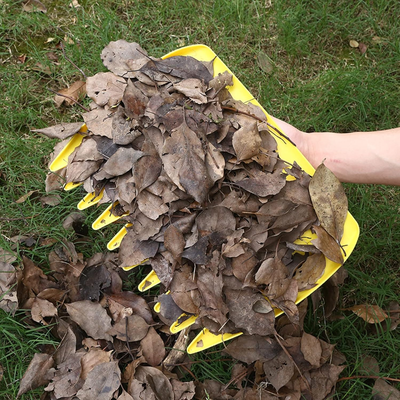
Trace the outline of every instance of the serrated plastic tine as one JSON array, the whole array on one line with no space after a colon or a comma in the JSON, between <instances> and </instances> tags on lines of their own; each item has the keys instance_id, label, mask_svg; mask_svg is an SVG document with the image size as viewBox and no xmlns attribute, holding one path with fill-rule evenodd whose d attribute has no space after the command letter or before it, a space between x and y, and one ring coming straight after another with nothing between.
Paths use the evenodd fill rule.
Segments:
<instances>
[{"instance_id":1,"label":"serrated plastic tine","mask_svg":"<svg viewBox=\"0 0 400 400\"><path fill-rule=\"evenodd\" d=\"M198 317L197 315L192 315L184 313L176 320L173 323L170 327L170 332L174 334L179 332L184 329L194 324L196 321Z\"/></svg>"},{"instance_id":2,"label":"serrated plastic tine","mask_svg":"<svg viewBox=\"0 0 400 400\"><path fill-rule=\"evenodd\" d=\"M77 147L81 144L83 139L86 135L84 134L87 132L87 128L84 123L80 131L82 133L77 133L73 135L69 141L53 161L49 167L50 171L55 172L61 169L66 167L68 163L68 157L72 154L76 147Z\"/></svg>"},{"instance_id":3,"label":"serrated plastic tine","mask_svg":"<svg viewBox=\"0 0 400 400\"><path fill-rule=\"evenodd\" d=\"M77 183L71 182L69 182L64 185L64 189L65 191L69 191L76 188L77 187L81 186L82 184L81 182Z\"/></svg>"},{"instance_id":4,"label":"serrated plastic tine","mask_svg":"<svg viewBox=\"0 0 400 400\"><path fill-rule=\"evenodd\" d=\"M235 338L243 334L243 332L233 333L235 334L228 333L216 335L212 333L206 328L199 333L187 347L187 351L190 355L207 349Z\"/></svg>"},{"instance_id":5,"label":"serrated plastic tine","mask_svg":"<svg viewBox=\"0 0 400 400\"><path fill-rule=\"evenodd\" d=\"M121 268L125 271L128 271L137 267L146 263L149 259L147 259L149 258L145 259L139 263L132 266L129 266L123 267Z\"/></svg>"},{"instance_id":6,"label":"serrated plastic tine","mask_svg":"<svg viewBox=\"0 0 400 400\"><path fill-rule=\"evenodd\" d=\"M127 228L131 227L134 224L128 223L108 242L107 247L107 249L111 251L116 249L119 248L120 244L121 244L122 240L127 233Z\"/></svg>"},{"instance_id":7,"label":"serrated plastic tine","mask_svg":"<svg viewBox=\"0 0 400 400\"><path fill-rule=\"evenodd\" d=\"M148 290L157 285L160 283L160 280L154 270L152 270L141 282L138 286L139 291L144 292L142 291Z\"/></svg>"},{"instance_id":8,"label":"serrated plastic tine","mask_svg":"<svg viewBox=\"0 0 400 400\"><path fill-rule=\"evenodd\" d=\"M124 216L130 215L128 214L130 213L126 213L120 216L117 216L112 213L112 209L118 205L118 202L112 204L94 221L92 225L92 229L97 230L98 230L118 220Z\"/></svg>"},{"instance_id":9,"label":"serrated plastic tine","mask_svg":"<svg viewBox=\"0 0 400 400\"><path fill-rule=\"evenodd\" d=\"M104 189L96 196L95 192L89 193L78 203L77 207L79 210L83 210L88 208L96 204L102 199L104 191Z\"/></svg>"}]
</instances>

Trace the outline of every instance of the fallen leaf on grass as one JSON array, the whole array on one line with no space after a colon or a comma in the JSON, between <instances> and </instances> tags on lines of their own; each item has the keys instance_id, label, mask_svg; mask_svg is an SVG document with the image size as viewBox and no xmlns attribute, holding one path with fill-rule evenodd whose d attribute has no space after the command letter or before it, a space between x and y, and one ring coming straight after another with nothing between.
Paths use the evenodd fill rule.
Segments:
<instances>
[{"instance_id":1,"label":"fallen leaf on grass","mask_svg":"<svg viewBox=\"0 0 400 400\"><path fill-rule=\"evenodd\" d=\"M377 379L372 389L373 400L386 400L388 399L393 400L399 400L400 398L400 391L388 383L383 379Z\"/></svg>"},{"instance_id":2,"label":"fallen leaf on grass","mask_svg":"<svg viewBox=\"0 0 400 400\"><path fill-rule=\"evenodd\" d=\"M358 48L359 47L359 43L355 40L350 40L349 43L350 47L354 48Z\"/></svg>"},{"instance_id":3,"label":"fallen leaf on grass","mask_svg":"<svg viewBox=\"0 0 400 400\"><path fill-rule=\"evenodd\" d=\"M17 310L18 306L18 302L16 288L16 271L15 267L11 264L6 262L0 261L0 309L1 309L7 312L13 313Z\"/></svg>"},{"instance_id":4,"label":"fallen leaf on grass","mask_svg":"<svg viewBox=\"0 0 400 400\"><path fill-rule=\"evenodd\" d=\"M380 307L376 305L371 305L366 304L362 305L356 305L347 309L353 311L356 315L360 317L365 321L370 324L379 323L385 320L388 316Z\"/></svg>"},{"instance_id":5,"label":"fallen leaf on grass","mask_svg":"<svg viewBox=\"0 0 400 400\"><path fill-rule=\"evenodd\" d=\"M30 191L15 201L15 203L20 204L24 202L33 195L33 194L38 192L38 190L32 190Z\"/></svg>"},{"instance_id":6,"label":"fallen leaf on grass","mask_svg":"<svg viewBox=\"0 0 400 400\"><path fill-rule=\"evenodd\" d=\"M86 94L86 83L83 81L77 81L67 88L59 90L55 96L54 100L58 108L64 103L70 106L75 104L82 97Z\"/></svg>"},{"instance_id":7,"label":"fallen leaf on grass","mask_svg":"<svg viewBox=\"0 0 400 400\"><path fill-rule=\"evenodd\" d=\"M259 52L259 53L257 56L257 61L260 68L263 71L267 74L269 75L270 74L273 72L273 66L270 58L263 52Z\"/></svg>"},{"instance_id":8,"label":"fallen leaf on grass","mask_svg":"<svg viewBox=\"0 0 400 400\"><path fill-rule=\"evenodd\" d=\"M23 4L23 10L30 13L33 12L38 12L47 13L47 9L45 5L41 2L38 0L29 0Z\"/></svg>"}]
</instances>

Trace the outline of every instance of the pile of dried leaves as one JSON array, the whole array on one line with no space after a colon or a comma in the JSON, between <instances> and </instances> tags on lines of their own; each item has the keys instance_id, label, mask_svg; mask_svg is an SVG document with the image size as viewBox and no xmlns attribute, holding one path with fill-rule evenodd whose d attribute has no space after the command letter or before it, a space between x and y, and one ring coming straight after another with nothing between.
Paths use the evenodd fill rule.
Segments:
<instances>
[{"instance_id":1,"label":"pile of dried leaves","mask_svg":"<svg viewBox=\"0 0 400 400\"><path fill-rule=\"evenodd\" d=\"M302 331L302 313L295 302L300 291L313 288L324 272L327 258L342 265L343 258L340 246L347 210L347 200L341 184L322 163L312 178L295 163L290 165L278 157L276 137L280 138L259 107L233 99L227 88L234 82L228 71L213 77L213 62L201 62L191 57L177 56L162 60L151 57L137 44L121 40L109 44L101 54L104 65L111 71L87 78L86 91L92 101L90 110L82 115L89 133L69 158L67 167L57 173L68 182L82 182L86 192L104 193L100 203L114 202L112 212L117 215L130 214L124 218L132 224L122 242L118 256L97 256L85 262L71 250L71 254L55 254L54 275L20 280L19 289L35 295L24 295L30 302L34 321L59 314L58 334L63 342L54 355L42 355L35 367L50 371L43 379L52 379L47 388L50 398L109 399L180 399L205 398L205 392L213 399L267 399L285 395L294 398L324 399L331 391L343 368L331 345ZM183 383L170 371L175 362L167 361L165 347L172 347L174 340L167 327L183 313L199 316L196 324L213 332L245 332L224 350L240 362L229 389L214 382L195 384ZM161 281L165 294L158 296L162 311L156 316L144 299L130 292L121 292L120 268L136 265L147 259ZM35 131L65 140L80 130L82 123L70 123ZM308 246L293 243L310 228L317 235ZM286 313L275 325L274 307ZM25 259L23 275L36 269ZM251 377L254 386L241 384L241 377ZM124 362L129 363L122 375L119 366ZM179 339L187 343L185 331ZM64 146L63 142L57 146L55 153ZM185 347L177 340L180 351ZM129 394L121 390L122 383Z\"/></svg>"},{"instance_id":2,"label":"pile of dried leaves","mask_svg":"<svg viewBox=\"0 0 400 400\"><path fill-rule=\"evenodd\" d=\"M202 326L215 333L243 331L248 334L269 335L274 332L274 306L284 311L292 323L298 324L299 315L295 301L300 291L312 288L324 272L327 258L340 264L343 260L340 246L347 209L347 199L340 183L322 163L312 179L296 164L290 165L279 158L273 131L262 110L252 104L234 100L227 89L232 83L232 75L227 72L213 77L213 62L204 63L191 57L177 56L163 60L149 57L139 45L120 40L109 44L101 54L104 64L111 71L88 77L86 84L87 94L93 100L90 111L82 114L89 133L69 158L67 167L59 173L69 182L82 182L86 192L104 193L100 203L114 202L112 212L117 215L129 214L125 219L132 223L119 249L119 267L137 266L147 258L169 295L160 296L162 317L172 321L184 313L198 315ZM72 123L36 130L52 137L66 138L78 132L82 124ZM309 246L299 246L293 242L311 227L317 236ZM302 256L293 250L307 252Z\"/></svg>"},{"instance_id":3,"label":"pile of dried leaves","mask_svg":"<svg viewBox=\"0 0 400 400\"><path fill-rule=\"evenodd\" d=\"M201 399L277 399L276 394L294 399L324 399L332 390L342 369L343 357L335 350L334 346L303 331L302 324L307 306L306 301L300 305L300 323L294 326L285 315L278 319L276 336L244 335L229 343L224 351L232 357L232 379L224 385L211 379L201 382L188 379L193 364L184 350L192 335L188 328L177 336L171 334L168 327L153 310L154 299L140 296L130 291L122 291L122 281L127 273L118 267L117 257L113 254L97 254L87 260L83 260L82 254L77 253L72 243L66 241L63 246L50 253L49 258L50 271L46 274L28 258L23 257L23 268L9 274L10 283L17 282L17 289L13 298L18 298L19 308L26 309L33 323L52 324L52 333L61 341L57 349L49 347L34 356L21 382L19 395L39 386L46 385L41 399L119 400L140 399L165 399L178 400Z\"/></svg>"}]
</instances>

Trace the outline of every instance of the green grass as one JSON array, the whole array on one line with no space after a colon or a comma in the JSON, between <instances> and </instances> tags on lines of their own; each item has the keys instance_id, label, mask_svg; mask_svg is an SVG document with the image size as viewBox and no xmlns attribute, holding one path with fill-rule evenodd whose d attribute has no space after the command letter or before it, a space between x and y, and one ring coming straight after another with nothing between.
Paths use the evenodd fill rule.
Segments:
<instances>
[{"instance_id":1,"label":"green grass","mask_svg":"<svg viewBox=\"0 0 400 400\"><path fill-rule=\"evenodd\" d=\"M0 74L2 93L0 108L0 247L11 249L10 238L19 234L40 238L54 238L58 243L64 238L75 241L78 250L89 256L105 249L105 245L118 227L99 232L90 231L90 243L77 239L73 232L62 230L62 222L83 195L80 189L62 193L62 203L56 207L44 207L33 197L20 204L14 201L33 189L43 196L49 154L56 141L32 133L30 129L81 120L80 107L54 107L52 90L60 89L83 77L55 45L67 35L74 43L64 45L67 56L89 76L105 69L98 55L109 41L120 39L139 42L151 55L160 56L184 45L203 43L211 47L270 113L307 131L331 131L344 132L392 128L400 125L399 83L400 79L400 4L395 0L350 1L275 0L270 6L267 0L218 0L211 2L175 0L167 2L159 0L147 1L112 0L108 1L80 0L81 8L73 9L65 2L43 0L48 7L48 14L21 12L21 2L6 1L0 2ZM383 186L346 185L351 211L360 225L361 235L356 248L346 264L350 277L341 290L339 309L369 302L386 308L391 300L399 301L400 279L398 275L400 238L400 189ZM346 355L348 366L341 376L355 375L362 355L372 355L379 360L382 375L400 379L399 360L400 336L398 331L372 333L368 326L351 313L337 311L344 319L328 322L319 315L307 315L306 330L333 343ZM17 329L21 337L35 334L37 339L15 339L14 356L6 360L8 372L0 383L2 398L13 398L20 378L33 352L38 350L35 340L49 340L45 334L23 329L18 321L0 314L0 331L13 332ZM372 381L355 379L338 384L337 399L370 399ZM15 250L22 251L41 265L46 266L48 253L52 248L36 244L31 247L21 245ZM230 381L229 370L215 361L209 371L221 381ZM257 66L257 54L264 52L272 62L273 72L268 75ZM197 363L193 370L202 379L209 377L206 361ZM368 45L365 55L349 46L350 38ZM4 366L8 348L0 344L0 364ZM98 211L88 209L86 223L90 225ZM48 57L49 51L57 54L58 62L54 63ZM27 55L26 63L18 63L18 56Z\"/></svg>"},{"instance_id":2,"label":"green grass","mask_svg":"<svg viewBox=\"0 0 400 400\"><path fill-rule=\"evenodd\" d=\"M51 339L49 327L29 327L23 321L24 314L21 310L13 317L8 315L0 309L0 365L2 365L4 371L4 375L3 379L0 383L0 398L6 400L16 400L19 387L19 382L30 362L34 353L49 347L55 349L58 343ZM26 400L33 400L39 397L43 390L37 389L22 396L21 399Z\"/></svg>"}]
</instances>

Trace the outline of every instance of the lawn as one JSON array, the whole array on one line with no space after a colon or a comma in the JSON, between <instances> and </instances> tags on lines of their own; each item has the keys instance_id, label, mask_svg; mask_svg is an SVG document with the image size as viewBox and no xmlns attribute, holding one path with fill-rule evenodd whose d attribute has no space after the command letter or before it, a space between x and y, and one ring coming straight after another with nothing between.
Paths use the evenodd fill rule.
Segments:
<instances>
[{"instance_id":1,"label":"lawn","mask_svg":"<svg viewBox=\"0 0 400 400\"><path fill-rule=\"evenodd\" d=\"M23 2L3 0L0 4L0 78L2 94L0 105L0 249L17 252L19 259L23 253L40 265L48 265L48 253L64 239L71 240L86 257L105 250L106 244L120 226L112 226L105 231L88 231L89 240L80 238L61 225L83 195L80 189L61 193L62 202L55 207L43 206L38 199L45 194L45 182L51 150L57 142L30 131L63 122L81 122L81 109L78 105L56 107L53 93L79 80L105 70L99 55L108 42L120 39L137 42L152 55L160 56L182 46L200 43L210 46L269 113L290 123L307 132L329 131L342 133L393 128L400 125L400 3L395 0L356 1L346 0L318 2L307 0L221 0L202 2L189 0L107 1L78 0L80 6L70 6L68 2L44 1L47 13L23 11ZM392 302L399 302L400 285L399 268L400 234L400 189L394 187L345 184L350 211L360 225L361 233L356 248L345 265L349 276L340 289L340 300L333 319L325 320L321 307L313 313L311 305L305 323L305 330L333 344L347 357L346 367L341 377L359 376L363 356L372 356L379 362L380 376L400 379L400 330L385 330L380 326L370 325L345 309L357 304L373 304L387 310ZM42 346L55 344L46 328L24 326L23 313L11 318L0 310L0 365L5 371L0 383L0 399L15 399L20 379L32 356ZM192 372L199 379L213 378L225 383L230 379L229 369L215 353L198 356ZM370 399L373 379L355 378L338 382L335 399ZM90 226L99 211L88 209L85 222ZM41 390L23 395L23 399L36 399ZM360 47L352 47L349 41L357 41ZM84 99L81 104L86 107L90 100Z\"/></svg>"}]
</instances>

